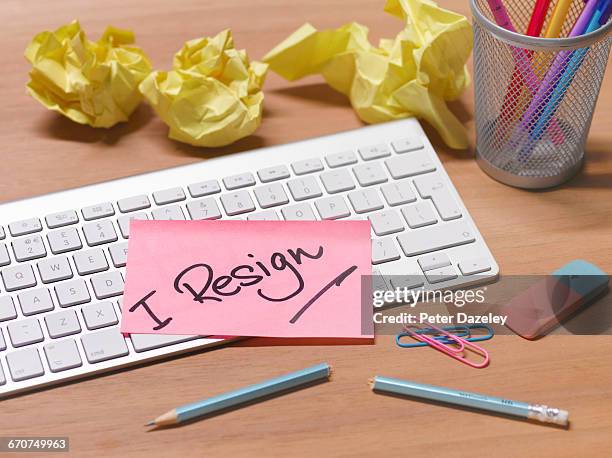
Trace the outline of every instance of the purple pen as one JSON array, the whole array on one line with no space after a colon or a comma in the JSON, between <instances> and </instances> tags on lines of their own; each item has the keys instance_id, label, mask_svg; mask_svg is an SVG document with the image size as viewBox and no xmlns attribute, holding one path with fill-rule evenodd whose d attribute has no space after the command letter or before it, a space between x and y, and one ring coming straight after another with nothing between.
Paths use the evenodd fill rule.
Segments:
<instances>
[{"instance_id":1,"label":"purple pen","mask_svg":"<svg viewBox=\"0 0 612 458\"><path fill-rule=\"evenodd\" d=\"M536 92L522 118L520 126L525 132L528 132L537 114L541 112L541 107L545 104L548 97L558 81L558 77L563 71L566 60L573 51L572 50L559 52L545 76L540 86ZM583 34L588 26L590 20L597 6L598 0L587 0L586 6L569 34L569 37L575 37Z\"/></svg>"}]
</instances>

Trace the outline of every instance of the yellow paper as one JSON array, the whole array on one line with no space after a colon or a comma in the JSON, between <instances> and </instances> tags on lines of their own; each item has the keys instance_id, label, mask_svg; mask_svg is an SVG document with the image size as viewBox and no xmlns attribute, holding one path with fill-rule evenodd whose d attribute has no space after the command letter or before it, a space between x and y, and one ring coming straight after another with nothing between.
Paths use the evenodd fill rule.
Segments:
<instances>
[{"instance_id":1,"label":"yellow paper","mask_svg":"<svg viewBox=\"0 0 612 458\"><path fill-rule=\"evenodd\" d=\"M468 144L465 128L447 107L446 102L457 98L471 81L465 64L472 50L471 26L465 17L439 7L432 0L387 0L385 11L405 21L406 25L394 39L383 39L376 48L369 43L367 27L356 23L349 23L335 30L318 31L309 24L305 24L267 54L263 59L272 70L291 81L313 74L321 74L330 86L347 96L360 119L367 123L375 123L412 116L424 119L434 126L448 146L459 149L466 148Z\"/></svg>"},{"instance_id":2,"label":"yellow paper","mask_svg":"<svg viewBox=\"0 0 612 458\"><path fill-rule=\"evenodd\" d=\"M32 65L27 89L30 94L47 108L61 113L75 122L96 127L110 127L119 122L127 121L130 115L142 100L137 86L152 70L151 64L141 49L130 45L134 42L134 34L130 31L108 27L101 39L96 42L88 41L77 20L59 28L53 32L43 32L36 35L25 51L25 56Z\"/></svg>"},{"instance_id":3,"label":"yellow paper","mask_svg":"<svg viewBox=\"0 0 612 458\"><path fill-rule=\"evenodd\" d=\"M153 72L140 84L140 90L159 116L169 127L169 138L194 145L211 147L226 145L251 134L258 128L261 122L263 106L263 94L261 90L268 66L259 62L250 62L245 51L235 49L230 30L226 30L211 38L200 38L188 41L174 57L173 70L168 72Z\"/></svg>"}]
</instances>

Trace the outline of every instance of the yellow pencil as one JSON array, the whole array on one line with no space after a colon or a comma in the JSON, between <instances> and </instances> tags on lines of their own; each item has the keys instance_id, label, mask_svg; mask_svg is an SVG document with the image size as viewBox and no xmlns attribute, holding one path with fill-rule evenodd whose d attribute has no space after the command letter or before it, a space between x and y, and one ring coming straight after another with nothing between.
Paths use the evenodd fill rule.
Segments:
<instances>
[{"instance_id":1,"label":"yellow pencil","mask_svg":"<svg viewBox=\"0 0 612 458\"><path fill-rule=\"evenodd\" d=\"M552 13L551 18L546 28L544 35L545 38L558 38L560 35L562 27L566 20L569 9L572 3L572 0L557 0Z\"/></svg>"}]
</instances>

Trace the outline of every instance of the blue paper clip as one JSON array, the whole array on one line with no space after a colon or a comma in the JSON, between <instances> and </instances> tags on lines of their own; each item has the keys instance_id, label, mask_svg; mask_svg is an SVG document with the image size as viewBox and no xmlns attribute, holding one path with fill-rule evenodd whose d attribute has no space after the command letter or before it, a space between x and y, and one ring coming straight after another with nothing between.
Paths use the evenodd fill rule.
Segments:
<instances>
[{"instance_id":1,"label":"blue paper clip","mask_svg":"<svg viewBox=\"0 0 612 458\"><path fill-rule=\"evenodd\" d=\"M489 340L493 337L494 333L493 329L487 325L477 324L472 325L460 326L452 326L441 328L450 333L451 332L458 337L466 337L466 340L470 342L476 342ZM424 342L402 343L401 339L410 335L409 333L403 332L396 335L396 344L403 348L414 348L427 346L428 344ZM445 344L451 344L454 342L444 335L433 336L433 338ZM436 330L429 328L426 328L415 331L420 334L435 334ZM485 329L488 334L478 335L471 335L471 329Z\"/></svg>"}]
</instances>

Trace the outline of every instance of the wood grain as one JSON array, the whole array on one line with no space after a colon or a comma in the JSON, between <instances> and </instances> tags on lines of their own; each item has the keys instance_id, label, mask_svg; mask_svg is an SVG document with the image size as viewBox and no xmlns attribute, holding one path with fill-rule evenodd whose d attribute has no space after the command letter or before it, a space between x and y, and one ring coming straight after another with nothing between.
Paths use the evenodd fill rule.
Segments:
<instances>
[{"instance_id":1,"label":"wood grain","mask_svg":"<svg viewBox=\"0 0 612 458\"><path fill-rule=\"evenodd\" d=\"M492 355L492 366L478 372L429 351L398 350L389 336L381 336L373 346L244 346L223 348L3 401L0 411L1 435L69 435L73 454L80 456L356 456L404 454L469 456L493 453L497 456L551 456L608 455L612 441L612 337L553 336L531 343L512 336L498 336L486 344ZM312 0L307 2L226 0L222 2L191 0L56 0L52 1L3 0L0 7L2 71L0 110L0 200L6 201L205 159L214 156L331 133L361 126L345 98L325 86L317 76L290 85L271 73L266 84L265 120L256 134L229 147L210 151L186 146L167 139L165 127L144 104L127 124L103 131L77 125L43 109L25 94L28 66L22 54L32 35L78 18L92 38L99 37L107 24L135 29L138 43L148 52L157 68L169 68L172 56L185 40L232 27L238 47L246 47L251 57L257 59L306 20L323 29L354 20L370 26L372 40L395 33L402 25L382 11L383 1ZM510 188L489 179L475 164L472 153L447 150L432 129L427 129L449 173L505 274L547 273L573 258L585 258L612 273L612 131L612 82L609 77L604 82L587 145L588 160L584 171L569 183L549 192L529 192ZM372 394L365 382L376 373L562 407L571 411L572 429L563 430ZM179 428L146 433L142 423L177 405L323 361L335 366L332 382ZM469 90L452 108L473 133L473 96ZM469 15L467 1L446 0L439 2Z\"/></svg>"}]
</instances>

